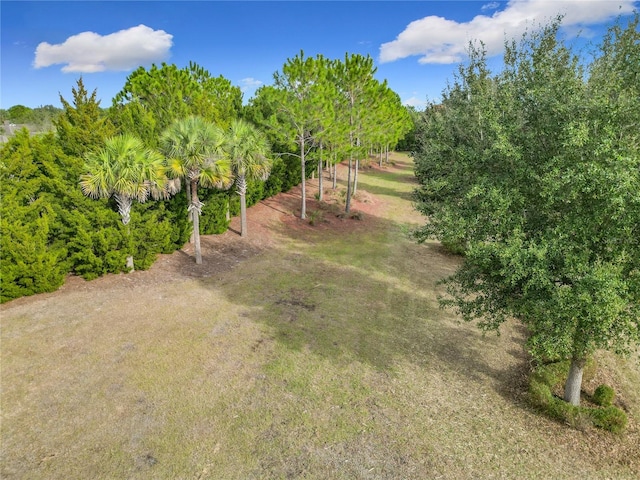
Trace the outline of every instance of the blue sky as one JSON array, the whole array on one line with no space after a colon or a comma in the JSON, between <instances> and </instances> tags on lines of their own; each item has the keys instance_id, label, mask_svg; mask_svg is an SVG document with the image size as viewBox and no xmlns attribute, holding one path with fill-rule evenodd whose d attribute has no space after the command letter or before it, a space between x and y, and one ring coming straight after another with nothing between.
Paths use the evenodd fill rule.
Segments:
<instances>
[{"instance_id":1,"label":"blue sky","mask_svg":"<svg viewBox=\"0 0 640 480\"><path fill-rule=\"evenodd\" d=\"M96 90L104 108L124 85L127 77L136 67L171 62L181 68L194 61L215 76L221 75L243 89L245 101L250 98L258 86L272 83L274 73L302 49L307 57L321 54L329 58L343 58L346 52L372 56L378 69L376 77L387 82L406 104L422 107L428 99L437 101L459 63L464 61L464 52L469 40L482 39L498 65L505 36L519 38L524 31L561 13L566 14L563 24L566 37L571 40L579 31L583 41L595 41L618 15L627 15L640 8L640 2L631 0L390 1L79 1L1 1L0 109L19 104L34 108L43 105L60 106L59 94L69 101L72 97L71 90L81 75L88 91Z\"/></svg>"}]
</instances>

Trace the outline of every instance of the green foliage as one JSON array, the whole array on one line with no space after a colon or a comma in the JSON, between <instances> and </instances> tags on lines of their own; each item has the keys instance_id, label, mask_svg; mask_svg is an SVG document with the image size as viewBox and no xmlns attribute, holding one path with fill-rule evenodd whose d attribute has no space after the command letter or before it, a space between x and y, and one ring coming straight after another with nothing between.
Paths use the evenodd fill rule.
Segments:
<instances>
[{"instance_id":1,"label":"green foliage","mask_svg":"<svg viewBox=\"0 0 640 480\"><path fill-rule=\"evenodd\" d=\"M626 428L628 421L627 416L624 411L612 405L614 391L608 387L601 385L594 394L594 402L600 406L599 408L575 406L554 395L553 390L563 383L566 378L569 367L569 361L552 363L538 367L531 375L529 387L529 398L532 404L554 419L567 423L575 428L582 428L587 424L615 433L622 433ZM596 397L602 398L603 403L596 401Z\"/></svg>"},{"instance_id":2,"label":"green foliage","mask_svg":"<svg viewBox=\"0 0 640 480\"><path fill-rule=\"evenodd\" d=\"M32 120L32 109L28 107L21 105L15 105L6 110L6 116L11 122L23 124L28 123Z\"/></svg>"},{"instance_id":3,"label":"green foliage","mask_svg":"<svg viewBox=\"0 0 640 480\"><path fill-rule=\"evenodd\" d=\"M190 226L183 217L162 203L135 205L131 215L132 239L127 238L127 229L122 225L113 200L91 200L83 195L78 184L84 163L81 159L64 153L55 135L30 136L24 129L2 147L0 154L0 186L2 194L0 228L0 272L1 278L0 301L4 302L17 297L54 290L61 285L67 272L89 279L108 273L117 273L125 270L128 252L132 252L139 268L148 268L159 252L168 253L183 245L188 238ZM175 201L178 209L185 204Z\"/></svg>"},{"instance_id":4,"label":"green foliage","mask_svg":"<svg viewBox=\"0 0 640 480\"><path fill-rule=\"evenodd\" d=\"M608 385L603 384L598 386L594 392L593 397L593 402L600 406L604 407L608 407L612 405L615 398L615 391Z\"/></svg>"},{"instance_id":5,"label":"green foliage","mask_svg":"<svg viewBox=\"0 0 640 480\"><path fill-rule=\"evenodd\" d=\"M18 297L31 295L36 293L53 291L63 283L65 273L62 269L59 261L62 251L49 248L49 224L55 219L47 210L38 212L35 208L23 207L3 201L0 228L2 232L0 239L0 302L4 302Z\"/></svg>"},{"instance_id":6,"label":"green foliage","mask_svg":"<svg viewBox=\"0 0 640 480\"><path fill-rule=\"evenodd\" d=\"M310 225L314 226L324 221L324 211L320 210L313 210L309 212L308 221Z\"/></svg>"},{"instance_id":7,"label":"green foliage","mask_svg":"<svg viewBox=\"0 0 640 480\"><path fill-rule=\"evenodd\" d=\"M60 261L64 254L64 250L50 243L50 232L56 221L56 215L50 204L52 198L47 187L48 179L57 174L57 168L53 161L53 155L44 144L52 139L51 135L39 138L30 137L26 130L22 130L2 147L0 158L0 191L2 199L0 206L0 273L1 277L0 298L2 302L25 295L54 290L62 284L65 272Z\"/></svg>"},{"instance_id":8,"label":"green foliage","mask_svg":"<svg viewBox=\"0 0 640 480\"><path fill-rule=\"evenodd\" d=\"M142 139L148 146L157 146L161 135L174 121L183 119L193 115L205 118L222 128L226 128L234 117L238 116L242 107L242 94L239 88L231 85L230 81L221 76L213 78L209 72L191 61L188 67L179 69L176 65L163 63L160 67L153 65L148 71L142 66L130 74L123 88L114 98L109 115L121 133L131 133Z\"/></svg>"},{"instance_id":9,"label":"green foliage","mask_svg":"<svg viewBox=\"0 0 640 480\"><path fill-rule=\"evenodd\" d=\"M226 191L207 189L203 189L198 192L204 204L200 224L202 234L219 234L223 233L228 229L229 223L226 218L229 197L232 192ZM238 211L239 213L239 202L236 200ZM237 214L236 212L232 216Z\"/></svg>"},{"instance_id":10,"label":"green foliage","mask_svg":"<svg viewBox=\"0 0 640 480\"><path fill-rule=\"evenodd\" d=\"M100 103L95 89L89 97L81 76L77 81L77 88L72 88L73 101L72 105L60 95L60 100L63 106L63 111L54 122L60 145L66 154L81 157L90 151L102 146L103 141L115 133L115 128L104 116L100 108Z\"/></svg>"},{"instance_id":11,"label":"green foliage","mask_svg":"<svg viewBox=\"0 0 640 480\"><path fill-rule=\"evenodd\" d=\"M158 253L171 253L174 249L171 239L173 225L168 214L165 206L165 202L152 202L144 204L136 204L132 210L131 221L131 231L134 261L136 269L145 270L149 268L155 261Z\"/></svg>"},{"instance_id":12,"label":"green foliage","mask_svg":"<svg viewBox=\"0 0 640 480\"><path fill-rule=\"evenodd\" d=\"M276 157L272 163L270 177L264 182L263 189L264 199L275 195L283 191L287 191L283 187L284 181L286 174L286 165L282 158Z\"/></svg>"},{"instance_id":13,"label":"green foliage","mask_svg":"<svg viewBox=\"0 0 640 480\"><path fill-rule=\"evenodd\" d=\"M506 45L505 68L498 76L490 73L482 46L470 48L469 64L461 66L454 82L443 94L443 103L427 107L418 126L419 147L415 154L416 174L421 184L415 195L417 208L430 219L417 234L420 239L432 238L466 247L462 267L444 282L448 292L441 305L454 308L467 320L478 320L480 328L496 331L507 317L518 317L529 329L528 348L535 358L585 359L598 348L626 354L640 339L640 234L637 220L640 216L640 110L629 103L640 96L636 59L640 57L640 37L637 14L627 27L613 26L596 59L585 69L559 37L559 20L521 41Z\"/></svg>"},{"instance_id":14,"label":"green foliage","mask_svg":"<svg viewBox=\"0 0 640 480\"><path fill-rule=\"evenodd\" d=\"M615 433L622 433L626 429L628 422L628 418L624 411L614 406L608 406L603 408L591 409L589 411L590 417L594 425L599 428Z\"/></svg>"},{"instance_id":15,"label":"green foliage","mask_svg":"<svg viewBox=\"0 0 640 480\"><path fill-rule=\"evenodd\" d=\"M184 213L188 207L188 202L185 195L178 194L173 196L171 199L162 203L165 209L166 221L170 223L172 227L170 234L170 245L161 253L170 253L175 250L181 248L189 239L192 229L192 225Z\"/></svg>"}]
</instances>

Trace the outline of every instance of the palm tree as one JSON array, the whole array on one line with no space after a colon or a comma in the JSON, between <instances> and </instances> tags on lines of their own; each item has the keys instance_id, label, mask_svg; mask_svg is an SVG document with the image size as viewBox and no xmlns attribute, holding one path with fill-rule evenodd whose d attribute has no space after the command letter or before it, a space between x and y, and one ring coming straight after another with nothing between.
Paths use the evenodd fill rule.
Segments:
<instances>
[{"instance_id":1,"label":"palm tree","mask_svg":"<svg viewBox=\"0 0 640 480\"><path fill-rule=\"evenodd\" d=\"M81 189L85 195L95 199L114 197L116 201L123 225L127 226L127 236L130 240L130 212L134 199L143 204L150 196L155 199L167 198L179 189L179 185L167 179L163 155L156 151L146 148L138 138L126 134L107 138L102 148L94 152L90 152L86 157L85 168L88 173L81 175L80 182ZM133 258L130 254L127 258L127 267L134 271Z\"/></svg>"},{"instance_id":2,"label":"palm tree","mask_svg":"<svg viewBox=\"0 0 640 480\"><path fill-rule=\"evenodd\" d=\"M224 139L223 131L211 123L197 116L191 116L184 119L177 120L166 129L161 138L161 148L169 160L169 174L177 178L184 179L187 186L188 212L193 223L196 265L202 263L199 226L199 218L203 204L199 201L197 191L198 186L208 187L227 188L231 183L232 178L229 162L223 158L222 146Z\"/></svg>"},{"instance_id":3,"label":"palm tree","mask_svg":"<svg viewBox=\"0 0 640 480\"><path fill-rule=\"evenodd\" d=\"M266 157L270 149L265 136L251 124L243 120L234 120L227 133L223 149L230 162L234 177L234 184L237 192L240 197L241 215L241 237L247 237L246 200L247 180L266 180L270 174L271 160Z\"/></svg>"}]
</instances>

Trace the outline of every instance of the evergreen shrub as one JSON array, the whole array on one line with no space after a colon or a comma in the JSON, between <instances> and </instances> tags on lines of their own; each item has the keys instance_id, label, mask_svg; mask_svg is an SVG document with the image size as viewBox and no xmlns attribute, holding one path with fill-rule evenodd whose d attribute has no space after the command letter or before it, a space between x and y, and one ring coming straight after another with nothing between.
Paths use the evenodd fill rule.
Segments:
<instances>
[{"instance_id":1,"label":"evergreen shrub","mask_svg":"<svg viewBox=\"0 0 640 480\"><path fill-rule=\"evenodd\" d=\"M615 397L615 391L608 385L603 384L598 386L594 392L593 399L594 403L600 406L604 407L608 407L612 405Z\"/></svg>"}]
</instances>

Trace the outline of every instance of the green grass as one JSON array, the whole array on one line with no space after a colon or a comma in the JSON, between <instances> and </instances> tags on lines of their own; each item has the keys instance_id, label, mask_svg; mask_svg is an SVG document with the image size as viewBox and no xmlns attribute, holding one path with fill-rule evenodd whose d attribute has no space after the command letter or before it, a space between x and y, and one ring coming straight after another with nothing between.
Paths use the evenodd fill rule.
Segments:
<instances>
[{"instance_id":1,"label":"green grass","mask_svg":"<svg viewBox=\"0 0 640 480\"><path fill-rule=\"evenodd\" d=\"M0 477L8 479L150 479L247 479L312 478L316 479L637 478L640 473L639 393L640 371L637 361L601 354L600 363L629 409L630 425L625 435L617 436L594 430L578 431L539 415L526 401L529 360L523 350L524 334L517 324L507 324L499 337L482 333L436 305L436 281L455 270L457 261L434 243L416 245L406 233L420 220L405 194L411 190L409 159L396 153L397 169L360 173L361 187L386 202L379 217L365 219L350 235L312 230L299 236L279 230L280 243L212 277L160 283L136 282L133 276L120 275L121 284L102 289L100 278L88 288L68 289L2 305L2 462Z\"/></svg>"}]
</instances>

